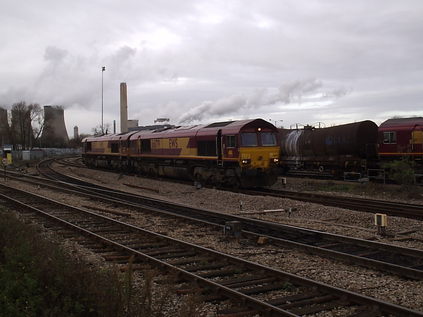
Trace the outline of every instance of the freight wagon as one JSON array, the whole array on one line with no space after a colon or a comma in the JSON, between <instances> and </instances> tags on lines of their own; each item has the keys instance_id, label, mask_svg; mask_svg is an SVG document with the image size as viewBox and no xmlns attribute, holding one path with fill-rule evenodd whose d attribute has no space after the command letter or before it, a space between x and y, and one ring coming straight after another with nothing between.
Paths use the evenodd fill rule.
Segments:
<instances>
[{"instance_id":1,"label":"freight wagon","mask_svg":"<svg viewBox=\"0 0 423 317\"><path fill-rule=\"evenodd\" d=\"M280 165L284 173L300 175L316 175L330 177L340 177L347 173L361 176L365 174L370 162L375 162L377 158L378 126L373 122L368 120L359 122L347 124L326 128L315 128L311 126L306 126L302 129L279 129L281 152Z\"/></svg>"}]
</instances>

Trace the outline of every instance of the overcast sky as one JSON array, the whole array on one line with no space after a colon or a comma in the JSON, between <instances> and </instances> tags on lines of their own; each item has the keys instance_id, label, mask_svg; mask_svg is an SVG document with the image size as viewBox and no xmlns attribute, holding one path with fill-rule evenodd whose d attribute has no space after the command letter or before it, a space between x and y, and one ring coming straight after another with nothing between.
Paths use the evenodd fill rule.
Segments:
<instances>
[{"instance_id":1,"label":"overcast sky","mask_svg":"<svg viewBox=\"0 0 423 317\"><path fill-rule=\"evenodd\" d=\"M90 133L92 128L101 123L101 69L104 65L104 121L111 124L115 119L119 127L119 82L126 82L128 86L128 110L130 119L138 119L141 125L150 125L159 117L169 117L171 123L186 125L232 119L261 118L286 127L296 124L316 124L320 121L327 126L369 119L379 124L390 116L423 116L423 1L419 0L331 0L218 1L182 0L135 0L131 1L83 0L62 1L52 0L25 1L21 0L0 0L0 106L8 107L21 100L42 105L61 105L65 107L65 119L69 134L73 135L73 126L78 125L81 133Z\"/></svg>"}]
</instances>

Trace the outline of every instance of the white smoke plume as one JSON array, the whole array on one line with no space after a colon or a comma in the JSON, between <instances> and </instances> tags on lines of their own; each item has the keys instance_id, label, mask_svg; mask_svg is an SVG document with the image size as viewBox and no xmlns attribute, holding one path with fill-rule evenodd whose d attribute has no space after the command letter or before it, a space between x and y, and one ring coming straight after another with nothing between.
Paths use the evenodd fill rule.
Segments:
<instances>
[{"instance_id":1,"label":"white smoke plume","mask_svg":"<svg viewBox=\"0 0 423 317\"><path fill-rule=\"evenodd\" d=\"M322 101L335 100L346 95L349 92L343 88L329 89L324 87L322 81L315 79L308 79L304 80L298 80L282 84L279 88L278 92L271 92L271 89L259 89L249 96L235 95L219 99L215 101L204 101L199 105L194 107L179 118L179 123L188 123L196 121L200 121L206 118L234 114L239 113L244 110L255 109L262 107L280 104L282 109L284 104L308 102L317 102Z\"/></svg>"},{"instance_id":2,"label":"white smoke plume","mask_svg":"<svg viewBox=\"0 0 423 317\"><path fill-rule=\"evenodd\" d=\"M300 81L299 80L287 83L281 85L279 89L279 97L281 98L278 100L284 103L287 104L294 102L301 102L304 97L317 93L319 89L323 87L322 81L315 79L308 79Z\"/></svg>"},{"instance_id":3,"label":"white smoke plume","mask_svg":"<svg viewBox=\"0 0 423 317\"><path fill-rule=\"evenodd\" d=\"M216 116L228 114L237 112L241 108L245 107L248 101L244 96L239 96L236 95L224 98L215 101L204 101L199 105L193 108L178 119L180 123L185 123L195 121L200 121L205 117L212 116Z\"/></svg>"}]
</instances>

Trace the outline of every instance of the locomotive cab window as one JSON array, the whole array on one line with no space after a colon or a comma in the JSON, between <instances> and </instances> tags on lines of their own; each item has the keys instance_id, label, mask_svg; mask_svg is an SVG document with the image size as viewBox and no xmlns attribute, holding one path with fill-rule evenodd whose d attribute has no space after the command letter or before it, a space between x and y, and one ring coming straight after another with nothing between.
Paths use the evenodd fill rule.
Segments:
<instances>
[{"instance_id":1,"label":"locomotive cab window","mask_svg":"<svg viewBox=\"0 0 423 317\"><path fill-rule=\"evenodd\" d=\"M396 132L384 132L383 135L383 143L386 144L395 144L397 143L396 136Z\"/></svg>"},{"instance_id":2,"label":"locomotive cab window","mask_svg":"<svg viewBox=\"0 0 423 317\"><path fill-rule=\"evenodd\" d=\"M241 140L242 146L256 146L258 145L257 138L257 134L255 133L241 133Z\"/></svg>"},{"instance_id":3,"label":"locomotive cab window","mask_svg":"<svg viewBox=\"0 0 423 317\"><path fill-rule=\"evenodd\" d=\"M274 133L267 132L263 132L262 134L261 132L261 142L262 146L276 146L276 137Z\"/></svg>"},{"instance_id":4,"label":"locomotive cab window","mask_svg":"<svg viewBox=\"0 0 423 317\"><path fill-rule=\"evenodd\" d=\"M111 153L119 153L119 143L111 143Z\"/></svg>"},{"instance_id":5,"label":"locomotive cab window","mask_svg":"<svg viewBox=\"0 0 423 317\"><path fill-rule=\"evenodd\" d=\"M92 143L90 142L86 142L86 152L90 152L92 149Z\"/></svg>"},{"instance_id":6,"label":"locomotive cab window","mask_svg":"<svg viewBox=\"0 0 423 317\"><path fill-rule=\"evenodd\" d=\"M237 147L236 146L236 136L234 135L230 135L226 136L226 147L231 148Z\"/></svg>"}]
</instances>

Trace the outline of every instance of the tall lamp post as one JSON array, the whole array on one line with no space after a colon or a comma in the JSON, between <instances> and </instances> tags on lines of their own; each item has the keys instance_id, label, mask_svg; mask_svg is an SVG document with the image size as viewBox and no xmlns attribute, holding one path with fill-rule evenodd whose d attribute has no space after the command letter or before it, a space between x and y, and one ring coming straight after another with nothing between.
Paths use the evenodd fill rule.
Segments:
<instances>
[{"instance_id":1,"label":"tall lamp post","mask_svg":"<svg viewBox=\"0 0 423 317\"><path fill-rule=\"evenodd\" d=\"M275 120L275 125L277 128L277 122L279 121L281 123L280 127L282 128L282 125L283 120L281 119L279 120Z\"/></svg>"},{"instance_id":2,"label":"tall lamp post","mask_svg":"<svg viewBox=\"0 0 423 317\"><path fill-rule=\"evenodd\" d=\"M283 122L282 118L281 120L275 120L269 119L270 123L271 121L275 121L274 122L275 127L277 127L277 123L278 121Z\"/></svg>"},{"instance_id":3,"label":"tall lamp post","mask_svg":"<svg viewBox=\"0 0 423 317\"><path fill-rule=\"evenodd\" d=\"M102 68L102 102L101 107L102 105L101 114L101 129L102 135L104 134L104 130L103 117L103 102L104 98L103 97L103 74L106 69L104 65Z\"/></svg>"}]
</instances>

